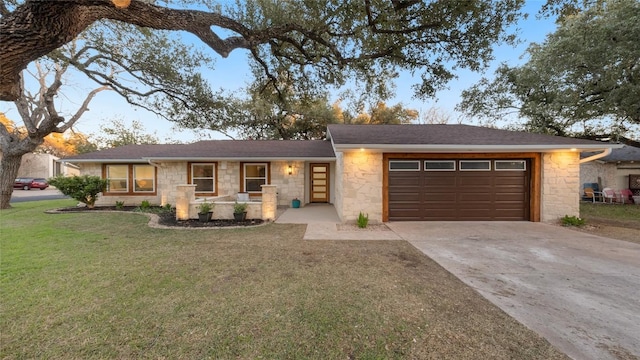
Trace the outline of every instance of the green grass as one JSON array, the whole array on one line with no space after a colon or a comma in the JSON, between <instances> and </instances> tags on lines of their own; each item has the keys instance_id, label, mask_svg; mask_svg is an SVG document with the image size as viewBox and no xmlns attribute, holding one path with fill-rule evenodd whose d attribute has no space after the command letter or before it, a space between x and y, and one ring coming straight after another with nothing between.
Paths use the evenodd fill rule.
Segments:
<instances>
[{"instance_id":1,"label":"green grass","mask_svg":"<svg viewBox=\"0 0 640 360\"><path fill-rule=\"evenodd\" d=\"M640 205L628 204L623 205L621 204L593 203L587 202L581 202L580 207L580 213L582 217L589 218L595 218L615 220L628 220L640 223Z\"/></svg>"},{"instance_id":2,"label":"green grass","mask_svg":"<svg viewBox=\"0 0 640 360\"><path fill-rule=\"evenodd\" d=\"M127 358L209 359L404 359L408 358L467 359L565 359L543 339L505 314L405 242L325 241L302 241L305 226L272 224L256 228L216 230L172 230L148 228L146 215L113 213L44 214L45 209L74 205L73 201L23 202L0 212L0 359L50 358L79 359Z\"/></svg>"}]
</instances>

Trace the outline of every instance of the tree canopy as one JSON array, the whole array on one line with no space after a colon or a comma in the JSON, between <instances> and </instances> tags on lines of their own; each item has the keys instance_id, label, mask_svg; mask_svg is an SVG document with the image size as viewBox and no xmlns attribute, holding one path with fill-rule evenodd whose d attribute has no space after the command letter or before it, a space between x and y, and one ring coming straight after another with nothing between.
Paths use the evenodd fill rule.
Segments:
<instances>
[{"instance_id":1,"label":"tree canopy","mask_svg":"<svg viewBox=\"0 0 640 360\"><path fill-rule=\"evenodd\" d=\"M526 130L561 135L573 134L587 136L599 133L624 135L640 123L640 20L640 3L634 0L613 0L599 3L575 15L563 18L556 32L549 34L543 44L531 44L527 51L528 61L521 66L511 67L504 64L497 69L494 80L485 78L471 88L463 92L463 100L458 108L473 116L480 116L493 121L507 120L511 114L525 119L523 126Z\"/></svg>"},{"instance_id":2,"label":"tree canopy","mask_svg":"<svg viewBox=\"0 0 640 360\"><path fill-rule=\"evenodd\" d=\"M0 64L0 100L15 100L19 95L19 73L32 61L51 52L74 39L97 22L102 25L114 21L130 24L140 28L186 31L196 36L211 49L224 58L236 49L245 49L268 77L275 79L280 69L294 69L298 81L340 85L350 78L358 78L376 85L379 77L394 76L400 68L414 72L422 79L416 86L416 94L428 96L454 76L454 67L465 67L478 71L491 57L491 46L497 42L513 40L503 30L518 19L522 0L482 1L354 0L302 1L239 1L228 7L206 3L186 7L182 2L167 7L140 0L123 1L97 0L28 0L12 9L7 1L2 1L0 25ZM129 44L129 50L143 50L139 56L148 56L153 49L160 52L161 46L144 47L138 41ZM120 35L133 36L126 33L107 32L104 41L110 42L118 40Z\"/></svg>"}]
</instances>

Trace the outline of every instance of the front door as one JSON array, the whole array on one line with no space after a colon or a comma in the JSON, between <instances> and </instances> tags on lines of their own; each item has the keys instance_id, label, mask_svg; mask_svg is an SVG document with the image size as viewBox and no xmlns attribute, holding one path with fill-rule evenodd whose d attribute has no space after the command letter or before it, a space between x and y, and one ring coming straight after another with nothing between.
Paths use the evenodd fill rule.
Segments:
<instances>
[{"instance_id":1,"label":"front door","mask_svg":"<svg viewBox=\"0 0 640 360\"><path fill-rule=\"evenodd\" d=\"M325 203L329 202L329 164L325 163L311 163L310 166L311 183L310 190L310 203Z\"/></svg>"}]
</instances>

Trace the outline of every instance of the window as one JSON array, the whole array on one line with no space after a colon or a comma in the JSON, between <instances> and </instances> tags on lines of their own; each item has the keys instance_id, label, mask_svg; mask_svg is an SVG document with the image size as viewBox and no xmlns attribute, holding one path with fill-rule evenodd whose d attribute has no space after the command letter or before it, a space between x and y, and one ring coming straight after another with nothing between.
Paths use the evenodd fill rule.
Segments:
<instances>
[{"instance_id":1,"label":"window","mask_svg":"<svg viewBox=\"0 0 640 360\"><path fill-rule=\"evenodd\" d=\"M155 167L148 165L133 165L134 188L134 192L155 192Z\"/></svg>"},{"instance_id":2,"label":"window","mask_svg":"<svg viewBox=\"0 0 640 360\"><path fill-rule=\"evenodd\" d=\"M199 193L216 194L217 192L216 180L217 176L217 163L190 163L190 178L189 182L196 185L195 193Z\"/></svg>"},{"instance_id":3,"label":"window","mask_svg":"<svg viewBox=\"0 0 640 360\"><path fill-rule=\"evenodd\" d=\"M128 192L129 166L127 165L107 165L106 168L107 188L107 192Z\"/></svg>"},{"instance_id":4,"label":"window","mask_svg":"<svg viewBox=\"0 0 640 360\"><path fill-rule=\"evenodd\" d=\"M525 171L526 169L526 161L524 160L496 160L494 163L495 170L498 171Z\"/></svg>"},{"instance_id":5,"label":"window","mask_svg":"<svg viewBox=\"0 0 640 360\"><path fill-rule=\"evenodd\" d=\"M156 170L154 166L148 165L120 164L115 165L104 165L103 170L103 177L107 179L107 184L106 193L119 194L150 194L156 192Z\"/></svg>"},{"instance_id":6,"label":"window","mask_svg":"<svg viewBox=\"0 0 640 360\"><path fill-rule=\"evenodd\" d=\"M456 164L455 160L442 160L434 161L429 160L425 161L424 166L425 171L455 171L456 169Z\"/></svg>"},{"instance_id":7,"label":"window","mask_svg":"<svg viewBox=\"0 0 640 360\"><path fill-rule=\"evenodd\" d=\"M491 170L491 161L487 160L460 160L459 164L460 166L460 170L463 171L487 171Z\"/></svg>"},{"instance_id":8,"label":"window","mask_svg":"<svg viewBox=\"0 0 640 360\"><path fill-rule=\"evenodd\" d=\"M420 161L406 161L394 160L390 160L389 163L389 170L392 171L419 171L420 169Z\"/></svg>"},{"instance_id":9,"label":"window","mask_svg":"<svg viewBox=\"0 0 640 360\"><path fill-rule=\"evenodd\" d=\"M244 163L243 166L242 191L252 193L261 192L262 190L261 185L265 185L268 184L268 176L269 178L268 169L268 163Z\"/></svg>"}]
</instances>

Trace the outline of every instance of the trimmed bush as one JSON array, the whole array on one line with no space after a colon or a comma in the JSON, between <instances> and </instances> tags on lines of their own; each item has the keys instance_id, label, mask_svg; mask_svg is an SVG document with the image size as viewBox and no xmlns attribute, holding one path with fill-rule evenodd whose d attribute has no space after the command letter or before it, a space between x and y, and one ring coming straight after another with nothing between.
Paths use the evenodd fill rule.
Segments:
<instances>
[{"instance_id":1,"label":"trimmed bush","mask_svg":"<svg viewBox=\"0 0 640 360\"><path fill-rule=\"evenodd\" d=\"M60 176L49 179L49 183L54 186L65 195L69 196L74 199L82 203L86 204L88 208L94 208L99 193L103 191L107 184L107 181L98 176L93 176L86 175L82 176L65 177Z\"/></svg>"}]
</instances>

